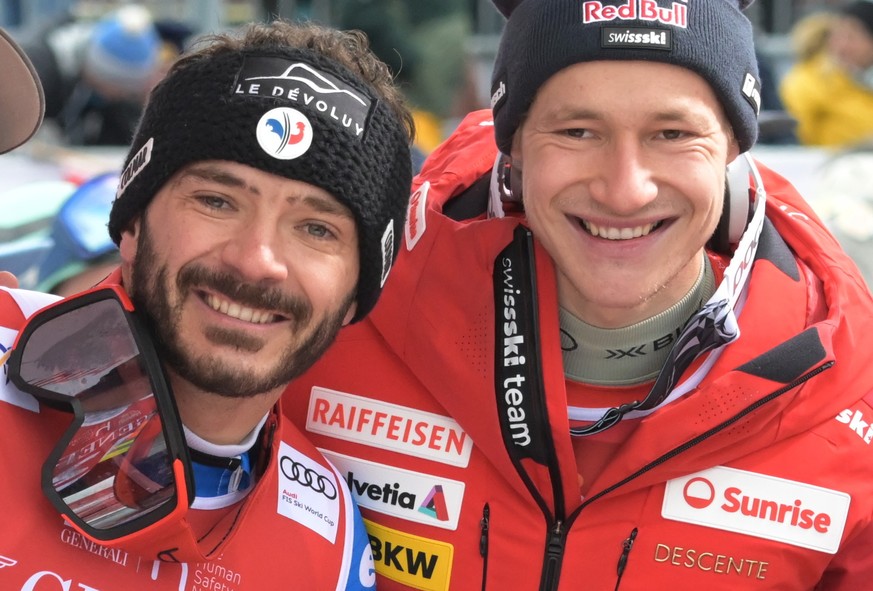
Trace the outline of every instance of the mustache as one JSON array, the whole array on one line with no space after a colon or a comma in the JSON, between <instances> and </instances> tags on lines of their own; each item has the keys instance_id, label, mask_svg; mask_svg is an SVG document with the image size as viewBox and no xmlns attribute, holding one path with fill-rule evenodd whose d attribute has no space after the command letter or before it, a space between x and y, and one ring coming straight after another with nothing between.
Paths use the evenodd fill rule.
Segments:
<instances>
[{"instance_id":1,"label":"mustache","mask_svg":"<svg viewBox=\"0 0 873 591\"><path fill-rule=\"evenodd\" d=\"M303 298L287 294L275 286L253 283L242 280L230 273L208 269L199 265L187 265L181 269L177 276L176 281L180 293L199 288L206 288L223 295L247 307L271 311L293 320L298 324L306 323L312 317L312 308L309 302Z\"/></svg>"}]
</instances>

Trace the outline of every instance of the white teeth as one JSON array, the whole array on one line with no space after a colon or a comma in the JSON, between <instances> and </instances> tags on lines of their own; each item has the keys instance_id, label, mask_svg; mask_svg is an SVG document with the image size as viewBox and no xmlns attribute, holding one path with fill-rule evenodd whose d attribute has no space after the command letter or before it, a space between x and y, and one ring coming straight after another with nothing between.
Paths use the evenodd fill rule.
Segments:
<instances>
[{"instance_id":1,"label":"white teeth","mask_svg":"<svg viewBox=\"0 0 873 591\"><path fill-rule=\"evenodd\" d=\"M206 303L215 310L231 317L255 324L266 324L274 321L275 317L273 314L266 312L244 307L234 302L230 302L226 300L222 300L212 294L206 294Z\"/></svg>"},{"instance_id":2,"label":"white teeth","mask_svg":"<svg viewBox=\"0 0 873 591\"><path fill-rule=\"evenodd\" d=\"M600 237L610 240L626 240L643 236L648 235L657 224L651 223L634 227L625 227L621 228L601 226L583 220L583 225L589 233L596 237Z\"/></svg>"}]
</instances>

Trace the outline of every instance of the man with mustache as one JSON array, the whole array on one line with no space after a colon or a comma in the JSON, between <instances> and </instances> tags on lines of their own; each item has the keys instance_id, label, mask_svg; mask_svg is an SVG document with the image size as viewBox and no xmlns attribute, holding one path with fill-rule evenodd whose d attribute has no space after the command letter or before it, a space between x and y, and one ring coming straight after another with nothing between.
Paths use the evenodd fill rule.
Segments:
<instances>
[{"instance_id":1,"label":"man with mustache","mask_svg":"<svg viewBox=\"0 0 873 591\"><path fill-rule=\"evenodd\" d=\"M751 26L742 0L497 0L507 20L493 69L490 110L472 113L428 159L414 183L402 254L378 306L366 321L344 332L323 358L289 388L287 410L344 473L369 525L380 589L477 590L804 589L869 589L873 569L873 376L870 360L873 304L857 269L811 209L787 182L744 156L756 142L761 94Z\"/></svg>"},{"instance_id":2,"label":"man with mustache","mask_svg":"<svg viewBox=\"0 0 873 591\"><path fill-rule=\"evenodd\" d=\"M193 470L193 504L180 522L178 538L149 541L150 529L135 532L138 551L129 551L122 539L101 543L64 522L39 490L39 466L70 422L69 415L46 407L5 381L0 391L0 417L5 441L0 465L7 476L0 500L7 509L0 548L0 588L37 589L59 584L103 591L167 589L371 589L375 581L368 539L344 480L280 410L279 399L286 386L318 358L343 326L363 319L375 304L397 253L411 179L411 118L385 66L373 58L362 36L314 26L277 22L250 26L242 34L214 36L180 59L152 92L129 151L107 227L120 250L121 266L97 287L121 286L150 334L181 420ZM29 292L3 289L0 294L2 348L8 352L27 317L46 301ZM62 341L49 351L67 359L101 350L116 355L124 341L100 341L113 324L94 321L94 333L78 342ZM80 457L110 458L104 439L95 437L73 450L74 437L64 453L70 481L93 468ZM157 486L161 482L146 463L154 451L134 443L125 453L135 465L130 479ZM100 407L102 424L116 434L126 427ZM137 436L159 436L148 421L138 423ZM123 362L115 373L121 380L136 368ZM95 387L83 405L106 399Z\"/></svg>"}]
</instances>

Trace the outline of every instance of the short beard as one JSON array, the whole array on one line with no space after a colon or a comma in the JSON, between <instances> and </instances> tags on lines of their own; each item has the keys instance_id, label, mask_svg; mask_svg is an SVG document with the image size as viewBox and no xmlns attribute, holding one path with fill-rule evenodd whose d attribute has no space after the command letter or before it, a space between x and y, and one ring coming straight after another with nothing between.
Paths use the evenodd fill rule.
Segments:
<instances>
[{"instance_id":1,"label":"short beard","mask_svg":"<svg viewBox=\"0 0 873 591\"><path fill-rule=\"evenodd\" d=\"M206 354L197 354L184 346L179 334L184 296L194 291L195 286L207 287L249 307L270 310L287 317L290 322L289 334L297 334L312 324L312 309L309 302L301 298L290 296L273 287L242 282L232 275L189 264L180 269L174 284L179 300L175 307L170 304L171 285L166 266L160 264L145 216L142 217L136 257L132 263L130 294L138 314L142 316L149 327L161 359L181 377L203 391L233 398L253 397L282 387L305 372L326 350L335 339L356 296L354 290L339 307L311 329L311 333L296 346L289 346L271 370L260 376L252 372L230 368L219 359ZM231 346L243 351L258 352L265 344L262 340L239 331L211 328L205 334L208 340L221 346Z\"/></svg>"}]
</instances>

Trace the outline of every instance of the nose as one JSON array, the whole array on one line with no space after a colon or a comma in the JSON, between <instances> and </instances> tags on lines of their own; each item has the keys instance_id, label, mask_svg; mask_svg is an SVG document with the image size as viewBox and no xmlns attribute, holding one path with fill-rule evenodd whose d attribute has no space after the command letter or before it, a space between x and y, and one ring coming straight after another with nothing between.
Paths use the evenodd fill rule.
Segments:
<instances>
[{"instance_id":1,"label":"nose","mask_svg":"<svg viewBox=\"0 0 873 591\"><path fill-rule=\"evenodd\" d=\"M619 215L629 215L634 214L651 202L657 197L658 189L653 177L650 165L646 162L644 148L634 138L621 137L612 139L592 164L595 176L590 185L591 197L602 204L606 210Z\"/></svg>"},{"instance_id":2,"label":"nose","mask_svg":"<svg viewBox=\"0 0 873 591\"><path fill-rule=\"evenodd\" d=\"M234 229L235 233L224 243L221 253L222 262L237 272L239 276L252 282L282 282L288 277L288 269L283 254L282 242L274 223L264 220L249 223Z\"/></svg>"}]
</instances>

